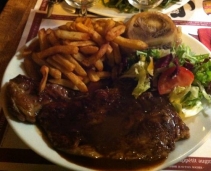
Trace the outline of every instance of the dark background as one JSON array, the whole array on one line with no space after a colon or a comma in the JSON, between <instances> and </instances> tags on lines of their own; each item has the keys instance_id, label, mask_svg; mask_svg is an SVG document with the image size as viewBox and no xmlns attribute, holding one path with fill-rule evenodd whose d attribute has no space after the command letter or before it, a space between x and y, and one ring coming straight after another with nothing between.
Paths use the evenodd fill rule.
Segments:
<instances>
[{"instance_id":1,"label":"dark background","mask_svg":"<svg viewBox=\"0 0 211 171\"><path fill-rule=\"evenodd\" d=\"M0 14L3 9L7 1L8 0L1 0L0 3Z\"/></svg>"}]
</instances>

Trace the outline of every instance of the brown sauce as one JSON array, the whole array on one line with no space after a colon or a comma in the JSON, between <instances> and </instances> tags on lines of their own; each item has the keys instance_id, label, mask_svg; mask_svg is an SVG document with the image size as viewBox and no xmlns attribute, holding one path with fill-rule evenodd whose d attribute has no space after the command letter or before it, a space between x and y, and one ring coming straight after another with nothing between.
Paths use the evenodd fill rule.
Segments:
<instances>
[{"instance_id":1,"label":"brown sauce","mask_svg":"<svg viewBox=\"0 0 211 171\"><path fill-rule=\"evenodd\" d=\"M130 170L139 171L151 171L156 169L156 168L164 163L166 159L163 159L151 162L144 162L140 160L119 160L100 158L93 158L82 156L73 155L59 151L57 151L60 156L64 159L71 163L78 165L78 166L86 168L95 170L99 170L104 171L102 170L116 171L120 170L121 171L126 171ZM46 143L49 147L49 148L53 148L49 140L44 133L41 128L37 125L37 131L42 137L42 138Z\"/></svg>"},{"instance_id":2,"label":"brown sauce","mask_svg":"<svg viewBox=\"0 0 211 171\"><path fill-rule=\"evenodd\" d=\"M63 158L70 162L89 169L98 170L107 170L114 171L119 170L124 171L128 170L145 171L155 170L155 168L159 166L165 162L165 159L162 159L155 162L145 162L138 160L125 161L121 160L104 159L102 158L95 159L81 156L70 155L68 154L59 152L59 155Z\"/></svg>"}]
</instances>

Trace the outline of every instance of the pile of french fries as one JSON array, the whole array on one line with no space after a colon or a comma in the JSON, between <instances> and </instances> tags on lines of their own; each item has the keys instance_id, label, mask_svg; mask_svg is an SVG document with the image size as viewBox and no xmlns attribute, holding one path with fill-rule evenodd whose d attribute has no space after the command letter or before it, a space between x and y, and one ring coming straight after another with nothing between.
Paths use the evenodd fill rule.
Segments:
<instances>
[{"instance_id":1,"label":"pile of french fries","mask_svg":"<svg viewBox=\"0 0 211 171\"><path fill-rule=\"evenodd\" d=\"M25 48L23 52L24 60L23 64L26 72L30 77L37 78L41 75L39 91L43 91L48 81L57 84L84 92L88 91L87 85L89 81L95 82L105 78L114 77L118 75L117 71L121 64L122 58L120 47L130 48L136 50L142 50L148 47L146 43L140 40L134 40L123 37L122 35L125 31L126 27L124 23L115 21L112 19L94 19L87 17L79 17L72 21L65 23L67 24L61 26L56 29L40 29L38 33L38 39ZM110 70L105 70L105 64L111 68Z\"/></svg>"}]
</instances>

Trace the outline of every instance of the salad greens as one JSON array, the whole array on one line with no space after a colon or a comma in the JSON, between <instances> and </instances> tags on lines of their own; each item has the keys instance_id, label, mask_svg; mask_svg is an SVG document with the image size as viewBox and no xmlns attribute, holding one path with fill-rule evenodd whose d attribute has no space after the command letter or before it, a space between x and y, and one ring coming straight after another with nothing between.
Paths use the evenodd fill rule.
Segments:
<instances>
[{"instance_id":1,"label":"salad greens","mask_svg":"<svg viewBox=\"0 0 211 171\"><path fill-rule=\"evenodd\" d=\"M132 6L128 1L129 0L102 0L103 5L110 8L117 8L120 12L121 13L129 13L138 12L138 9ZM180 1L181 0L163 0L163 2L158 6L161 8L165 8L171 4L174 4Z\"/></svg>"},{"instance_id":2,"label":"salad greens","mask_svg":"<svg viewBox=\"0 0 211 171\"><path fill-rule=\"evenodd\" d=\"M109 1L105 0L102 0L103 5L110 8L117 8L120 12L121 13L129 13L138 12L138 9L132 6L128 1L129 0L107 0Z\"/></svg>"},{"instance_id":3,"label":"salad greens","mask_svg":"<svg viewBox=\"0 0 211 171\"><path fill-rule=\"evenodd\" d=\"M134 97L136 98L144 92L150 88L150 80L147 74L147 67L149 64L149 63L145 61L146 60L142 58L142 59L133 65L132 65L128 71L124 73L123 77L133 77L131 78L135 77L138 81L138 83L134 90L133 89L132 95L136 96Z\"/></svg>"},{"instance_id":4,"label":"salad greens","mask_svg":"<svg viewBox=\"0 0 211 171\"><path fill-rule=\"evenodd\" d=\"M153 87L152 84L153 80L159 80L159 74L166 69L176 65L181 66L186 68L194 74L194 80L192 84L188 86L178 86L174 87L173 91L167 94L171 103L172 103L179 113L186 117L196 115L199 111L203 109L201 99L205 99L209 102L211 102L211 96L205 91L211 84L211 59L209 54L204 54L198 55L194 54L188 46L182 44L167 50L161 49L151 49L144 51L137 51L135 57L132 58L133 60L129 62L127 68L130 68L125 71L122 77L131 77L137 79L137 85L132 93L134 96L136 98L144 92L151 88L156 90L157 86Z\"/></svg>"}]
</instances>

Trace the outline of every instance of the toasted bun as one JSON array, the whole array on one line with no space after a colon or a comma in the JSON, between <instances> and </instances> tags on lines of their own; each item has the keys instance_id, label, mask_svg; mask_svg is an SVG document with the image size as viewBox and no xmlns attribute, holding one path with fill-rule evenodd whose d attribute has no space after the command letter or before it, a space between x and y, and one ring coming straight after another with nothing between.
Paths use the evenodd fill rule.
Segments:
<instances>
[{"instance_id":1,"label":"toasted bun","mask_svg":"<svg viewBox=\"0 0 211 171\"><path fill-rule=\"evenodd\" d=\"M158 12L150 11L152 12L142 12L135 15L130 19L127 21L126 26L126 37L130 38L131 39L139 39L147 43L149 47L162 47L160 48L171 47L172 45L179 44L181 41L181 31L174 23L168 15Z\"/></svg>"}]
</instances>

